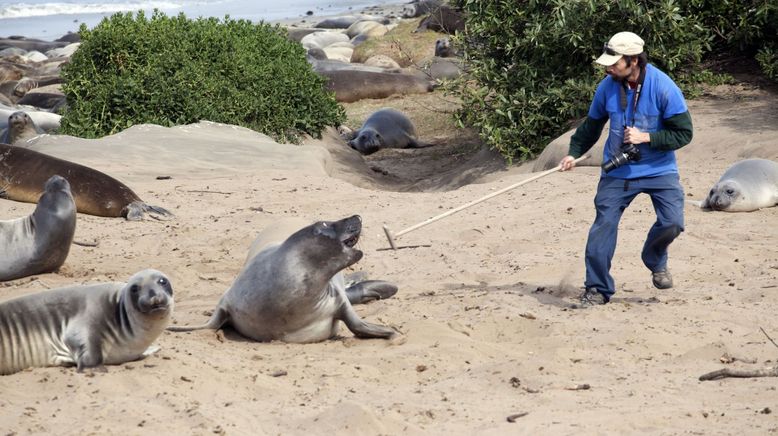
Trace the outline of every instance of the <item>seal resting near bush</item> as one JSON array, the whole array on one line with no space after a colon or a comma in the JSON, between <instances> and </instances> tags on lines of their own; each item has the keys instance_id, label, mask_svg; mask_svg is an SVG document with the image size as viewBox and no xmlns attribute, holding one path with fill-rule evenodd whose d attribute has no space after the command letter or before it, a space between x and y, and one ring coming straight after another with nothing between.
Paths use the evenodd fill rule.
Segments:
<instances>
[{"instance_id":1,"label":"seal resting near bush","mask_svg":"<svg viewBox=\"0 0 778 436\"><path fill-rule=\"evenodd\" d=\"M359 338L391 338L395 333L394 329L362 321L353 309L352 304L390 297L398 290L394 285L380 281L363 282L347 289L341 271L359 261L364 254L354 247L361 233L361 218L355 215L338 221L321 221L299 228L294 221L270 227L262 231L252 245L244 267L233 284L222 297L208 322L199 326L170 326L167 330L179 332L203 329L218 329L228 325L244 336L257 341L281 340L286 342L307 343L322 341L335 336L338 331L338 321L342 321ZM286 239L290 227L299 229Z\"/></svg>"},{"instance_id":2,"label":"seal resting near bush","mask_svg":"<svg viewBox=\"0 0 778 436\"><path fill-rule=\"evenodd\" d=\"M429 146L429 144L422 144L416 140L415 127L404 113L390 108L383 108L371 114L356 133L354 138L348 142L349 146L365 155L371 154L383 148L421 148Z\"/></svg>"},{"instance_id":3,"label":"seal resting near bush","mask_svg":"<svg viewBox=\"0 0 778 436\"><path fill-rule=\"evenodd\" d=\"M0 143L15 145L32 138L45 132L37 126L29 115L22 111L18 111L11 114L8 118L8 127L0 133Z\"/></svg>"},{"instance_id":4,"label":"seal resting near bush","mask_svg":"<svg viewBox=\"0 0 778 436\"><path fill-rule=\"evenodd\" d=\"M28 149L11 145L0 144L0 198L31 203L37 203L40 186L52 175L59 174L68 179L78 212L102 217L124 217L128 220L141 220L146 212L168 217L173 215L163 208L146 204L125 184L97 170Z\"/></svg>"}]
</instances>

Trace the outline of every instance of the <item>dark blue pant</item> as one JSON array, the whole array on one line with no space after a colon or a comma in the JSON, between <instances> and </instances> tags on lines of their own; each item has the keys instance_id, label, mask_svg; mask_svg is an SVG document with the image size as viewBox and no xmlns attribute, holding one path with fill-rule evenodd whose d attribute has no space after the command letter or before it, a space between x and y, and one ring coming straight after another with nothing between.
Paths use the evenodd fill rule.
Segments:
<instances>
[{"instance_id":1,"label":"dark blue pant","mask_svg":"<svg viewBox=\"0 0 778 436\"><path fill-rule=\"evenodd\" d=\"M638 194L645 193L650 196L658 219L649 231L642 252L642 261L653 273L667 268L667 247L684 229L684 194L677 174L627 180L604 176L600 180L594 202L596 209L596 218L589 232L585 253L586 275L585 288L595 288L609 299L615 292L615 283L609 272L617 241L618 225L624 211Z\"/></svg>"}]
</instances>

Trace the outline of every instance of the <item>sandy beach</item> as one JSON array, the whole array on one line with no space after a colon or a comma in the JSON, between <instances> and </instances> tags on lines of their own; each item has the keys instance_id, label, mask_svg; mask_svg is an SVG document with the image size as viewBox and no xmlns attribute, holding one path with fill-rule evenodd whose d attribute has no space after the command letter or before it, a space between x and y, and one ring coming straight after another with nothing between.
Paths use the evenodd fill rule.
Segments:
<instances>
[{"instance_id":1,"label":"sandy beach","mask_svg":"<svg viewBox=\"0 0 778 436\"><path fill-rule=\"evenodd\" d=\"M656 291L638 254L653 217L649 200L640 196L624 215L613 270L619 290L612 304L588 310L570 309L583 278L583 246L594 211L591 204L599 171L592 167L554 174L398 239L400 245L420 245L391 252L381 226L401 229L528 177L525 165L493 173L458 189L434 192L400 192L368 188L378 185L362 158L331 135L300 146L276 144L263 135L233 126L204 123L180 127L137 126L109 138L87 140L51 135L38 138L32 148L100 169L131 185L145 201L169 208L176 216L174 220L134 222L79 214L75 239L99 242L96 247L75 246L61 271L1 284L0 299L72 284L124 280L140 269L154 267L171 276L176 300L174 323L202 323L239 272L251 240L262 227L286 216L330 220L360 213L365 227L359 247L366 255L352 270L399 284L397 296L356 308L364 319L393 326L403 334L396 340L359 340L342 326L340 338L316 344L253 343L230 332L165 333L157 342L162 351L142 361L110 367L107 373L83 375L70 368L38 368L0 378L0 426L5 434L137 434L162 431L174 434L509 434L734 434L775 434L778 378L697 381L701 374L723 367L758 368L777 364L778 350L759 329L778 338L775 308L778 301L778 207L750 213L708 213L687 206L685 233L672 245L670 266L677 281L674 290ZM701 199L728 164L746 157L778 158L775 140L778 98L763 90L739 89L689 102L696 128L694 141L678 153L682 183L690 199ZM0 200L0 217L30 214L33 205ZM725 355L757 362L722 364ZM507 416L528 413L510 423Z\"/></svg>"},{"instance_id":2,"label":"sandy beach","mask_svg":"<svg viewBox=\"0 0 778 436\"><path fill-rule=\"evenodd\" d=\"M365 257L346 271L396 283L400 291L392 298L354 307L365 321L391 326L400 333L392 340L358 339L342 324L339 337L316 344L256 343L230 330L165 333L156 341L161 351L143 360L112 366L104 373L77 373L74 368L34 368L0 378L0 435L62 434L287 435L331 434L360 435L438 434L461 435L550 434L755 435L778 434L778 377L699 381L698 376L721 368L756 369L778 366L778 245L778 206L748 213L703 212L691 202L685 207L686 231L671 245L669 266L676 284L672 290L655 290L639 253L655 217L649 197L640 195L623 215L612 272L618 287L611 304L588 309L575 308L584 278L584 245L594 214L593 199L601 170L594 166L544 177L396 239L399 250L390 250L382 225L396 232L533 176L531 163L509 166L449 124L429 122L450 109L437 92L344 104L352 129L381 106L403 110L415 121L419 137L436 145L425 149L382 150L366 158L350 148L333 128L299 145L278 144L269 137L241 127L205 121L171 128L139 124L115 135L89 140L53 134L40 135L24 146L99 170L128 184L145 202L169 209L174 219L131 221L78 214L75 239L90 246L74 245L60 271L0 283L0 300L70 285L124 280L146 267L160 270L170 277L175 296L174 324L203 324L240 271L252 240L263 228L289 216L314 222L361 215L364 230L357 246ZM719 86L688 102L695 129L693 142L677 153L682 185L689 200L702 200L726 168L744 158L778 159L778 96L774 87L743 84ZM36 205L0 199L0 220L30 215Z\"/></svg>"}]
</instances>

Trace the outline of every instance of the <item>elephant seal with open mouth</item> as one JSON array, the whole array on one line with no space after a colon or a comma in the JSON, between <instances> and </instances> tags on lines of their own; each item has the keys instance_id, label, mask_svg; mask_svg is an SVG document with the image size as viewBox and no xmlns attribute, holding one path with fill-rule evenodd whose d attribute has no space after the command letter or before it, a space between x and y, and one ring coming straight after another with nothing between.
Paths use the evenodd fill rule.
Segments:
<instances>
[{"instance_id":1,"label":"elephant seal with open mouth","mask_svg":"<svg viewBox=\"0 0 778 436\"><path fill-rule=\"evenodd\" d=\"M257 341L278 340L297 343L308 343L326 340L337 334L339 321L343 321L356 336L364 338L391 338L395 333L394 329L364 322L353 309L352 302L357 303L393 295L398 288L385 282L377 281L358 284L347 292L341 270L354 264L362 258L363 253L354 247L361 233L361 220L358 215L336 221L320 221L298 230L278 244L278 237L286 233L284 228L272 227L261 233L253 245L243 269L231 287L222 297L209 321L204 325L187 327L171 326L168 330L181 332L202 329L218 329L228 324L242 335Z\"/></svg>"}]
</instances>

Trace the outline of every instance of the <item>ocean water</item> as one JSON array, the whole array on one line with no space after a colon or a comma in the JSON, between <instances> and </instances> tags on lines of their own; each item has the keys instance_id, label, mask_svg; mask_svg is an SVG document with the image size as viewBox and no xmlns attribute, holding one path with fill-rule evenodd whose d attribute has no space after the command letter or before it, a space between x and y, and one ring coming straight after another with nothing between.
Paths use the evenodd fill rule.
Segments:
<instances>
[{"instance_id":1,"label":"ocean water","mask_svg":"<svg viewBox=\"0 0 778 436\"><path fill-rule=\"evenodd\" d=\"M314 14L306 20L314 21L319 17L335 15L359 11L367 6L402 3L397 0L203 0L195 1L173 0L119 0L99 2L64 0L59 1L31 0L20 2L0 0L0 37L16 35L45 40L54 40L69 32L76 32L82 22L91 28L98 24L104 18L118 12L144 10L148 15L156 8L168 15L176 15L182 12L189 18L204 17L222 18L227 15L234 19L246 19L256 22L261 20L272 21L301 18L305 17L309 10Z\"/></svg>"}]
</instances>

